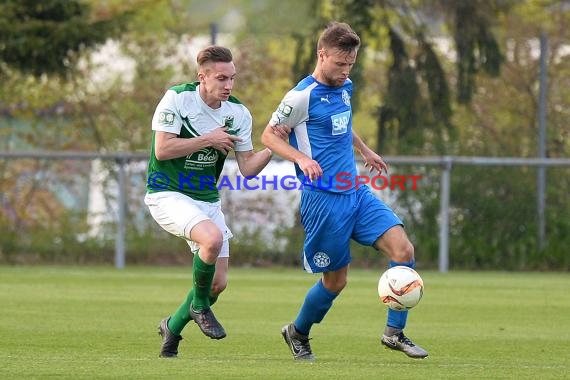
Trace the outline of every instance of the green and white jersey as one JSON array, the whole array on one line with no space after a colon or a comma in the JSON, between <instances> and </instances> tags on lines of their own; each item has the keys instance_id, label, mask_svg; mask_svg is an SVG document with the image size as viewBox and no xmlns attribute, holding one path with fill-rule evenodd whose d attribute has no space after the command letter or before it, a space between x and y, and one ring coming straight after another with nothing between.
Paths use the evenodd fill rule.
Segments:
<instances>
[{"instance_id":1,"label":"green and white jersey","mask_svg":"<svg viewBox=\"0 0 570 380\"><path fill-rule=\"evenodd\" d=\"M156 130L177 134L179 138L194 138L211 132L215 129L225 125L229 127L230 133L239 136L242 140L235 142L234 151L248 151L253 150L253 144L251 139L252 127L252 118L248 109L236 98L232 96L227 101L223 101L219 109L212 109L203 101L199 94L199 82L176 85L169 89L158 104L152 119L152 127L153 133L150 157L147 174L147 191L151 193L162 191L174 191L183 193L194 199L209 202L215 202L219 200L219 193L217 189L217 183L227 155L211 147L204 148L187 156L173 159L160 161L156 159L154 146Z\"/></svg>"}]
</instances>

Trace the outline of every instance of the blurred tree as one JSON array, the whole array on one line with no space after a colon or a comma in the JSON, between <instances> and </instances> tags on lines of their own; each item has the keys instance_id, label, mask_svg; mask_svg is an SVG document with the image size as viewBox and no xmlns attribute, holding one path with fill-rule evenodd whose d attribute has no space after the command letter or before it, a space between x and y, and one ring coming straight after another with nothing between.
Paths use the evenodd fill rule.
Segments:
<instances>
[{"instance_id":1,"label":"blurred tree","mask_svg":"<svg viewBox=\"0 0 570 380\"><path fill-rule=\"evenodd\" d=\"M107 17L103 15L96 17L91 13L88 4L75 0L46 0L42 1L28 0L6 0L0 3L0 61L17 70L35 75L48 74L63 74L71 68L71 53L94 46L119 33L122 29L129 13Z\"/></svg>"},{"instance_id":2,"label":"blurred tree","mask_svg":"<svg viewBox=\"0 0 570 380\"><path fill-rule=\"evenodd\" d=\"M392 60L389 72L385 102L379 107L378 130L379 148L384 151L390 146L397 145L399 153L421 151L427 146L432 146L436 154L450 154L449 141L453 141L456 130L452 122L452 96L448 85L449 81L457 83L457 99L459 103L469 103L474 87L474 81L480 65L487 73L497 77L501 61L501 55L492 29L501 14L509 9L511 1L466 2L435 0L426 2L414 1L401 2L381 1L381 7L388 30ZM444 71L446 59L435 45L438 38L451 38L445 31L451 29L457 52L457 73ZM393 137L386 141L388 134ZM401 144L396 143L401 139Z\"/></svg>"},{"instance_id":3,"label":"blurred tree","mask_svg":"<svg viewBox=\"0 0 570 380\"><path fill-rule=\"evenodd\" d=\"M348 22L362 38L360 57L350 74L356 88L364 87L364 71L366 56L387 49L390 53L392 63L385 75L386 81L382 103L377 109L377 148L387 154L388 146L398 150L400 154L423 148L429 135L433 136L430 143L440 155L446 152L445 140L455 132L452 123L452 97L448 84L449 80L432 39L446 34L438 27L450 24L458 51L457 68L458 102L469 103L474 87L474 79L480 66L487 74L498 75L502 57L496 40L491 30L497 17L508 10L512 2L499 0L464 2L442 0L393 2L388 0L311 0L314 22L306 33L293 36L297 42L295 63L293 69L297 78L314 66L315 60L314 47L318 33L329 20L334 19ZM354 112L359 110L359 91L355 91Z\"/></svg>"},{"instance_id":4,"label":"blurred tree","mask_svg":"<svg viewBox=\"0 0 570 380\"><path fill-rule=\"evenodd\" d=\"M497 76L500 70L500 66L503 61L503 56L500 51L498 42L492 32L492 28L498 15L503 12L507 12L514 2L509 0L489 1L480 0L468 1L440 0L441 8L448 17L448 21L451 26L456 47L457 55L457 98L460 103L467 103L471 100L475 85L475 76L480 69L493 76Z\"/></svg>"},{"instance_id":5,"label":"blurred tree","mask_svg":"<svg viewBox=\"0 0 570 380\"><path fill-rule=\"evenodd\" d=\"M538 152L539 37L542 32L548 37L547 70L547 129L546 144L548 157L570 157L570 118L567 105L570 100L570 62L567 49L570 45L567 29L570 22L570 9L567 2L549 1L527 1L516 4L503 18L498 32L504 51L504 63L499 78L481 76L469 105L456 110L455 119L460 129L455 149L463 155L536 157ZM522 263L532 262L537 266L546 265L556 257L561 268L568 268L568 259L560 252L561 247L570 243L570 221L561 215L570 215L570 203L567 195L569 183L568 168L547 170L547 190L546 221L548 242L546 250L539 254L537 249L536 200L536 172L533 168L487 170L463 167L454 168L453 198L457 218L454 222L455 245L451 248L465 254L465 263L474 260L482 261L482 248L486 245L494 251L515 257Z\"/></svg>"}]
</instances>

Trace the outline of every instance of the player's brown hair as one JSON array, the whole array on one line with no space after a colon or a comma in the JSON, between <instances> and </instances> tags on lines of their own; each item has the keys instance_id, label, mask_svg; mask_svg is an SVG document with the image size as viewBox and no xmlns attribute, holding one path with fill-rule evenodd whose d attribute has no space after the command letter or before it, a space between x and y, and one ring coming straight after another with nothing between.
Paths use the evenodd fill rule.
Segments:
<instances>
[{"instance_id":1,"label":"player's brown hair","mask_svg":"<svg viewBox=\"0 0 570 380\"><path fill-rule=\"evenodd\" d=\"M231 52L228 48L220 46L213 45L207 47L199 52L197 56L197 63L199 67L205 64L210 62L214 63L219 62L233 62L233 57Z\"/></svg>"},{"instance_id":2,"label":"player's brown hair","mask_svg":"<svg viewBox=\"0 0 570 380\"><path fill-rule=\"evenodd\" d=\"M317 50L331 48L336 48L344 52L350 52L356 50L360 47L360 39L356 32L346 23L333 21L328 24L319 37L317 45Z\"/></svg>"}]
</instances>

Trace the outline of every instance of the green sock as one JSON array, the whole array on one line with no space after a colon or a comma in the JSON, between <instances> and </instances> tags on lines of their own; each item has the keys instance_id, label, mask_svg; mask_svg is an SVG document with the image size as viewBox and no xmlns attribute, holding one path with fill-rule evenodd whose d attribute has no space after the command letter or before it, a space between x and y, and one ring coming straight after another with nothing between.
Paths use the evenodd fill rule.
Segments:
<instances>
[{"instance_id":1,"label":"green sock","mask_svg":"<svg viewBox=\"0 0 570 380\"><path fill-rule=\"evenodd\" d=\"M168 321L168 328L172 333L176 335L180 335L185 326L192 320L189 314L189 308L194 297L194 289L191 289L187 296L185 300L180 306L176 312L172 315ZM218 297L217 295L209 295L210 307L217 301Z\"/></svg>"},{"instance_id":2,"label":"green sock","mask_svg":"<svg viewBox=\"0 0 570 380\"><path fill-rule=\"evenodd\" d=\"M191 303L194 310L198 311L210 308L210 303L209 298L215 270L215 264L207 264L201 260L198 254L195 254L193 261L193 284L194 296Z\"/></svg>"},{"instance_id":3,"label":"green sock","mask_svg":"<svg viewBox=\"0 0 570 380\"><path fill-rule=\"evenodd\" d=\"M172 333L176 335L180 335L184 327L189 323L191 319L189 313L189 308L194 295L194 291L195 290L191 289L187 296L185 300L180 306L176 312L172 315L168 321L168 328Z\"/></svg>"}]
</instances>

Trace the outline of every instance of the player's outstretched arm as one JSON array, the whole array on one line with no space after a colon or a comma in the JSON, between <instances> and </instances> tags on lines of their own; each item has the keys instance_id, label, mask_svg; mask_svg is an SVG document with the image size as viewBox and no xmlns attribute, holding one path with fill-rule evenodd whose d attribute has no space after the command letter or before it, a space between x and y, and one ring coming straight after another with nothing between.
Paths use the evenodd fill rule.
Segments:
<instances>
[{"instance_id":1,"label":"player's outstretched arm","mask_svg":"<svg viewBox=\"0 0 570 380\"><path fill-rule=\"evenodd\" d=\"M261 137L262 143L276 154L284 158L297 164L304 174L312 180L316 179L323 174L322 168L320 166L317 162L293 147L280 137L274 130L283 126L268 124L265 129Z\"/></svg>"},{"instance_id":2,"label":"player's outstretched arm","mask_svg":"<svg viewBox=\"0 0 570 380\"><path fill-rule=\"evenodd\" d=\"M353 130L353 144L356 150L360 153L363 158L365 163L365 167L371 172L375 170L379 173L388 172L388 165L384 162L383 158L367 146L357 134Z\"/></svg>"},{"instance_id":3,"label":"player's outstretched arm","mask_svg":"<svg viewBox=\"0 0 570 380\"><path fill-rule=\"evenodd\" d=\"M236 151L236 158L241 174L246 177L255 176L268 164L273 154L270 148L265 148L264 150L256 152L250 151ZM282 125L274 127L274 134L283 140L287 139L291 130L289 127Z\"/></svg>"},{"instance_id":4,"label":"player's outstretched arm","mask_svg":"<svg viewBox=\"0 0 570 380\"><path fill-rule=\"evenodd\" d=\"M265 149L257 152L251 151L236 151L235 154L237 163L241 174L245 177L250 177L258 175L268 163L271 159L272 155L271 149L266 148Z\"/></svg>"}]
</instances>

